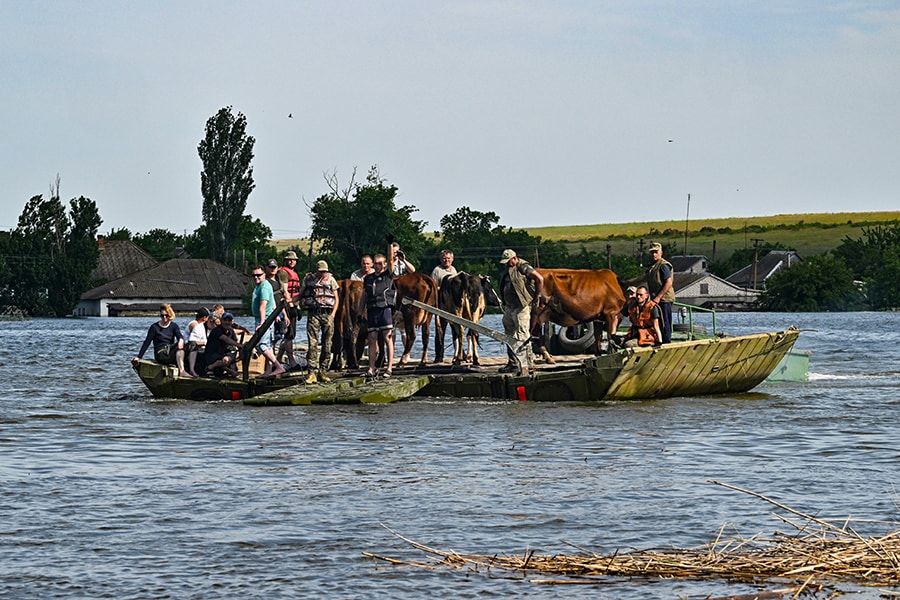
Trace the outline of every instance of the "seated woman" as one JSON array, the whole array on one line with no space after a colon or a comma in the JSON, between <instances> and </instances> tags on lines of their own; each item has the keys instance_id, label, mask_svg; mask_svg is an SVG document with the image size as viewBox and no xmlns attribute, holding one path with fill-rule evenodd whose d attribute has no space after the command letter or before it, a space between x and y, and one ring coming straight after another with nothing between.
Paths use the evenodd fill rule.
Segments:
<instances>
[{"instance_id":1,"label":"seated woman","mask_svg":"<svg viewBox=\"0 0 900 600\"><path fill-rule=\"evenodd\" d=\"M160 309L160 320L149 327L147 335L138 354L133 358L132 362L140 361L152 342L154 349L154 358L157 363L167 365L174 365L178 367L180 377L192 377L184 368L184 340L179 327L174 321L175 313L170 304L161 304Z\"/></svg>"},{"instance_id":2,"label":"seated woman","mask_svg":"<svg viewBox=\"0 0 900 600\"><path fill-rule=\"evenodd\" d=\"M204 365L203 356L207 341L207 330L206 323L210 316L209 310L202 306L197 312L194 320L189 323L187 327L187 342L185 351L186 357L187 371L190 375L195 377L199 376L198 371L205 372Z\"/></svg>"}]
</instances>

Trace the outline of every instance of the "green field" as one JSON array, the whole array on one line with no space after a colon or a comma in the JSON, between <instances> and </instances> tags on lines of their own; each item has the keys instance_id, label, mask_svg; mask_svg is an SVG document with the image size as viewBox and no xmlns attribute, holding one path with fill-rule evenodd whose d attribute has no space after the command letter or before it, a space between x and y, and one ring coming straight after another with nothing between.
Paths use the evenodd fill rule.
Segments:
<instances>
[{"instance_id":1,"label":"green field","mask_svg":"<svg viewBox=\"0 0 900 600\"><path fill-rule=\"evenodd\" d=\"M725 258L737 249L752 247L755 239L761 244L781 244L785 247L796 250L801 256L811 256L834 248L847 236L854 238L861 237L863 228L900 220L900 211L861 212L775 215L771 216L689 220L686 254L702 254L713 260ZM675 243L679 254L683 253L685 245L685 221L661 221L655 222L527 228L528 233L549 240L560 240L570 243L575 252L583 245L590 251L605 253L607 244L611 246L613 254L635 253L643 239L644 247L650 242ZM730 227L730 232L720 231Z\"/></svg>"},{"instance_id":2,"label":"green field","mask_svg":"<svg viewBox=\"0 0 900 600\"><path fill-rule=\"evenodd\" d=\"M769 216L690 220L688 224L687 254L702 254L713 260L727 258L734 250L752 247L756 238L762 244L780 244L806 257L834 249L846 237L859 238L864 228L900 220L900 211L881 212L866 212L791 214ZM651 242L675 243L680 255L685 247L685 221L659 221L655 222L562 226L527 228L528 233L549 240L559 240L569 243L573 252L577 252L582 245L594 252L605 253L607 243L611 246L612 254L636 253L643 239L644 247ZM285 239L271 241L280 251L295 246L306 248L309 242L304 239ZM726 228L730 228L732 232L720 232Z\"/></svg>"}]
</instances>

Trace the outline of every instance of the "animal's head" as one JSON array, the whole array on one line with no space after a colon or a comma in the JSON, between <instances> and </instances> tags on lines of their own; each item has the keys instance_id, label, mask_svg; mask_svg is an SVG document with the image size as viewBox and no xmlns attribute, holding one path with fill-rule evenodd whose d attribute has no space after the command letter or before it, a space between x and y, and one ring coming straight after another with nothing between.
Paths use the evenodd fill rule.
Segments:
<instances>
[{"instance_id":1,"label":"animal's head","mask_svg":"<svg viewBox=\"0 0 900 600\"><path fill-rule=\"evenodd\" d=\"M493 286L490 277L485 275L479 275L486 305L491 306L502 306L502 301Z\"/></svg>"}]
</instances>

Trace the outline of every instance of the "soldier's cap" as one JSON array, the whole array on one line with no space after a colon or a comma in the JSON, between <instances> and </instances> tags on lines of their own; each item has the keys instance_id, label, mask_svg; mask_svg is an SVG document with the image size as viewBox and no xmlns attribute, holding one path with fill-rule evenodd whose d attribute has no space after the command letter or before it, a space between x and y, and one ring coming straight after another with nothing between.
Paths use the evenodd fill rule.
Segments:
<instances>
[{"instance_id":1,"label":"soldier's cap","mask_svg":"<svg viewBox=\"0 0 900 600\"><path fill-rule=\"evenodd\" d=\"M499 264L507 264L509 260L517 256L514 250L510 249L507 249L503 251L501 259Z\"/></svg>"}]
</instances>

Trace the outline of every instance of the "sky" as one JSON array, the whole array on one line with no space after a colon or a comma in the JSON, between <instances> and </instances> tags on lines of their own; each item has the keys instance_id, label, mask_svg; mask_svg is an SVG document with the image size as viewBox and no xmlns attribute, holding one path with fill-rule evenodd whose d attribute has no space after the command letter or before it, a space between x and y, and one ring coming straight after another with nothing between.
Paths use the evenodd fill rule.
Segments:
<instances>
[{"instance_id":1,"label":"sky","mask_svg":"<svg viewBox=\"0 0 900 600\"><path fill-rule=\"evenodd\" d=\"M307 205L329 190L324 176L334 173L342 186L361 180L372 165L399 190L397 205L414 205L428 232L440 229L440 218L462 206L497 213L503 226L520 227L757 216L791 213L899 210L900 201L900 5L895 0L683 1L620 0L523 2L488 0L178 2L0 0L0 229L14 228L28 198L48 192L58 173L63 201L83 195L97 202L105 232L125 227L137 234L158 228L190 233L202 223L198 147L208 119L226 105L247 116L247 133L255 138L254 180L246 211L269 226L277 239L303 237L311 227Z\"/></svg>"}]
</instances>

